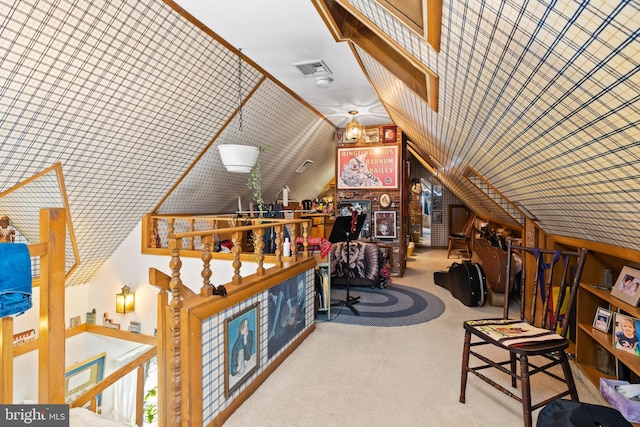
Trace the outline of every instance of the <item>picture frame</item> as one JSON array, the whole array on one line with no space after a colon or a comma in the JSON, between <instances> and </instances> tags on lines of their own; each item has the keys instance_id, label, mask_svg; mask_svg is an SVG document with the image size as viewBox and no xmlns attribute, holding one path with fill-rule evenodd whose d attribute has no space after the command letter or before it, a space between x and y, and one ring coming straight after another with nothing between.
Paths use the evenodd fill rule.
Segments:
<instances>
[{"instance_id":1,"label":"picture frame","mask_svg":"<svg viewBox=\"0 0 640 427\"><path fill-rule=\"evenodd\" d=\"M442 211L432 211L432 218L431 223L434 224L442 224Z\"/></svg>"},{"instance_id":2,"label":"picture frame","mask_svg":"<svg viewBox=\"0 0 640 427\"><path fill-rule=\"evenodd\" d=\"M396 126L384 126L382 129L382 142L385 143L395 143L397 138L396 131Z\"/></svg>"},{"instance_id":3,"label":"picture frame","mask_svg":"<svg viewBox=\"0 0 640 427\"><path fill-rule=\"evenodd\" d=\"M335 132L335 139L337 144L343 144L344 140L345 129L343 128L337 128Z\"/></svg>"},{"instance_id":4,"label":"picture frame","mask_svg":"<svg viewBox=\"0 0 640 427\"><path fill-rule=\"evenodd\" d=\"M598 307L595 314L592 327L595 329L602 331L600 332L608 333L610 328L613 316L613 313L609 310L602 307Z\"/></svg>"},{"instance_id":5,"label":"picture frame","mask_svg":"<svg viewBox=\"0 0 640 427\"><path fill-rule=\"evenodd\" d=\"M380 195L379 202L381 207L387 209L391 204L392 203L390 195L386 193L384 193Z\"/></svg>"},{"instance_id":6,"label":"picture frame","mask_svg":"<svg viewBox=\"0 0 640 427\"><path fill-rule=\"evenodd\" d=\"M396 239L397 236L396 231L396 211L374 211L374 237L380 239Z\"/></svg>"},{"instance_id":7,"label":"picture frame","mask_svg":"<svg viewBox=\"0 0 640 427\"><path fill-rule=\"evenodd\" d=\"M613 341L613 345L615 349L622 350L636 355L636 356L640 355L638 331L640 330L640 320L615 311L614 316L613 331L612 335Z\"/></svg>"},{"instance_id":8,"label":"picture frame","mask_svg":"<svg viewBox=\"0 0 640 427\"><path fill-rule=\"evenodd\" d=\"M70 403L85 391L99 382L104 378L104 374L106 358L106 351L91 358L79 363L75 364L65 371L65 402ZM97 408L101 407L102 392L96 396L97 402Z\"/></svg>"},{"instance_id":9,"label":"picture frame","mask_svg":"<svg viewBox=\"0 0 640 427\"><path fill-rule=\"evenodd\" d=\"M399 146L393 146L361 146L346 148L337 148L336 175L337 179L336 186L337 190L354 189L398 189L399 155Z\"/></svg>"},{"instance_id":10,"label":"picture frame","mask_svg":"<svg viewBox=\"0 0 640 427\"><path fill-rule=\"evenodd\" d=\"M260 316L260 304L256 302L224 320L224 373L225 397L228 398L257 371L260 365L260 326L259 322Z\"/></svg>"},{"instance_id":11,"label":"picture frame","mask_svg":"<svg viewBox=\"0 0 640 427\"><path fill-rule=\"evenodd\" d=\"M365 128L363 132L363 142L368 143L380 143L379 132L378 126L374 128Z\"/></svg>"},{"instance_id":12,"label":"picture frame","mask_svg":"<svg viewBox=\"0 0 640 427\"><path fill-rule=\"evenodd\" d=\"M625 266L621 271L616 282L611 291L611 295L635 307L637 307L640 302L640 270L627 266Z\"/></svg>"}]
</instances>

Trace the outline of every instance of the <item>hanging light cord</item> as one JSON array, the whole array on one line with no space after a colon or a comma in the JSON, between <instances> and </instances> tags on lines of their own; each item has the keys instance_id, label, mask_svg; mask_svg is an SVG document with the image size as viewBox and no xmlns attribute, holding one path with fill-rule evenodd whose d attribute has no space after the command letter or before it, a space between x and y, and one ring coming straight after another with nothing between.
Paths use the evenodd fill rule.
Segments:
<instances>
[{"instance_id":1,"label":"hanging light cord","mask_svg":"<svg viewBox=\"0 0 640 427\"><path fill-rule=\"evenodd\" d=\"M239 113L239 130L242 131L243 129L243 121L242 100L242 95L241 91L242 83L242 62L241 53L242 49L239 49L238 64L238 91Z\"/></svg>"}]
</instances>

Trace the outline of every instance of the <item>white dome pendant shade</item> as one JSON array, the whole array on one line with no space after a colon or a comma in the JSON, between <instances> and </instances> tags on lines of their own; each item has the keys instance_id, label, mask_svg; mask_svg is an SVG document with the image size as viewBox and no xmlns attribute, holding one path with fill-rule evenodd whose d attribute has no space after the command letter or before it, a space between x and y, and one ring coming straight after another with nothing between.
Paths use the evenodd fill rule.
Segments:
<instances>
[{"instance_id":1,"label":"white dome pendant shade","mask_svg":"<svg viewBox=\"0 0 640 427\"><path fill-rule=\"evenodd\" d=\"M250 173L257 161L260 150L259 147L236 144L221 144L218 147L222 162L228 172L239 173Z\"/></svg>"}]
</instances>

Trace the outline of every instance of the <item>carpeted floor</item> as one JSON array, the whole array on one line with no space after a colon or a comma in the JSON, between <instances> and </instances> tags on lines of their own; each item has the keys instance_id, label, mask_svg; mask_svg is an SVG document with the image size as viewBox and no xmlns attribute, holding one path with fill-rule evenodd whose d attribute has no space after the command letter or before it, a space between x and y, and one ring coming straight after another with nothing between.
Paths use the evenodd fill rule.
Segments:
<instances>
[{"instance_id":1,"label":"carpeted floor","mask_svg":"<svg viewBox=\"0 0 640 427\"><path fill-rule=\"evenodd\" d=\"M523 426L522 406L473 375L469 378L465 405L459 402L462 347L464 339L463 320L499 316L503 310L498 306L466 307L447 290L434 284L433 271L446 269L455 259L446 259L446 249L430 249L416 248L403 277L393 279L392 288L400 285L423 290L441 298L447 309L433 321L401 327L384 327L354 326L333 321L317 323L316 329L231 416L225 423L225 427L259 426L264 427L323 427L327 426L372 427L396 426L401 427L468 427ZM581 402L602 403L598 389L581 375L581 371L571 362ZM551 382L539 377L532 382L532 392L536 399L555 387ZM534 414L534 426L537 419L538 409Z\"/></svg>"},{"instance_id":2,"label":"carpeted floor","mask_svg":"<svg viewBox=\"0 0 640 427\"><path fill-rule=\"evenodd\" d=\"M340 301L346 300L346 288L332 288L331 293L331 321L341 323L355 325L387 327L412 325L429 321L438 317L444 312L445 307L443 301L436 296L423 290L406 286L392 284L390 288L352 287L350 291L350 296L359 297L359 302L353 305L360 315L355 315L350 308Z\"/></svg>"}]
</instances>

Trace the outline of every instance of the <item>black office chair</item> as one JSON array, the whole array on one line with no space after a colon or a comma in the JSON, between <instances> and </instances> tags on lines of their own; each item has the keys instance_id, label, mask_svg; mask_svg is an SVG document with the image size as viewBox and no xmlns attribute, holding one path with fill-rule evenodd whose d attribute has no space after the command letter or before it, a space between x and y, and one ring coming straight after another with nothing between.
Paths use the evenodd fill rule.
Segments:
<instances>
[{"instance_id":1,"label":"black office chair","mask_svg":"<svg viewBox=\"0 0 640 427\"><path fill-rule=\"evenodd\" d=\"M587 252L585 248L577 252L547 250L515 246L508 242L507 275L510 282L515 280L511 271L513 267L513 253L519 254L522 258L520 296L520 315L515 318L509 318L509 303L514 297L513 293L505 297L503 318L472 320L463 322L465 333L461 378L460 402L464 404L468 372L472 373L508 396L522 403L525 427L532 427L532 412L554 400L569 395L573 401L578 401L578 396L566 353L569 343L567 336L569 325L569 315L574 305ZM530 377L538 373L543 373L565 385L567 389L532 406ZM511 387L515 389L520 381L520 395L501 385L495 376L479 372L489 368L494 368L511 377ZM536 273L532 286L525 286L526 258L535 258ZM494 361L495 351L478 351L479 346L488 346L505 350L509 356L507 360ZM529 341L530 337L519 343L513 344L525 335L530 326L539 327L532 332L538 336L539 341ZM555 365L562 365L562 375L549 371ZM470 366L470 357L476 357L480 362ZM566 316L560 313L566 301ZM553 291L554 286L558 291L556 300ZM535 364L529 359L534 356L541 356L535 359ZM499 351L499 359L507 355ZM544 364L538 366L540 358Z\"/></svg>"}]
</instances>

